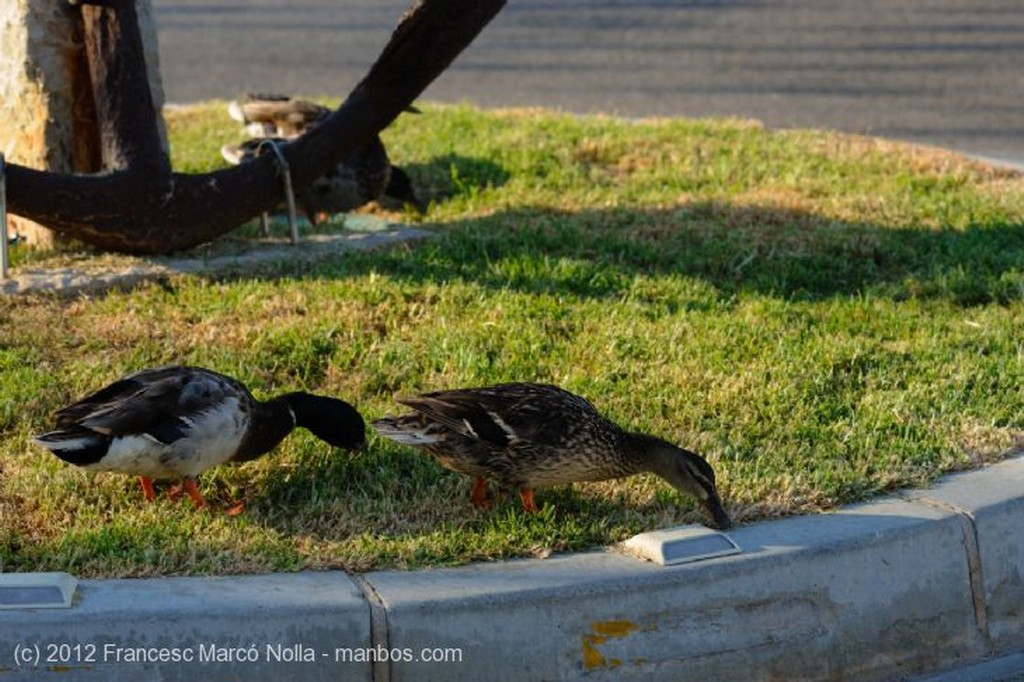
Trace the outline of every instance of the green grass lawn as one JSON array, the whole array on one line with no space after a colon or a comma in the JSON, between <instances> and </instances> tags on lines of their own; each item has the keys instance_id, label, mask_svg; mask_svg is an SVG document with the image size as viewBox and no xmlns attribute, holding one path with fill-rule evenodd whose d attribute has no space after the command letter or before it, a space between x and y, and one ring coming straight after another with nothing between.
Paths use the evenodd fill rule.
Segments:
<instances>
[{"instance_id":1,"label":"green grass lawn","mask_svg":"<svg viewBox=\"0 0 1024 682\"><path fill-rule=\"evenodd\" d=\"M604 546L640 531L700 520L693 503L653 476L540 490L538 515L521 513L516 495L504 492L493 511L475 511L468 503L470 482L416 452L372 436L365 452L346 455L299 431L261 461L209 471L199 485L214 506L245 497L248 513L237 517L195 511L186 500L145 503L134 478L81 472L29 443L30 434L49 428L51 411L131 370L175 362L203 365L239 377L261 398L299 388L344 397L371 419L394 409L394 394L512 380L551 381L586 396L621 425L666 437L704 454L716 469L725 505L738 523L818 511L911 485L1019 451L1024 438L1024 179L944 152L819 131L778 132L737 120L624 120L533 111L481 111L465 106L424 106L422 115L404 115L384 136L394 162L406 168L432 206L419 221L440 235L425 244L218 279L188 276L90 298L24 297L0 303L0 569L65 570L85 576L250 572L335 567L357 570L456 563ZM219 166L218 147L240 136L219 103L168 114L176 169L199 171Z\"/></svg>"}]
</instances>

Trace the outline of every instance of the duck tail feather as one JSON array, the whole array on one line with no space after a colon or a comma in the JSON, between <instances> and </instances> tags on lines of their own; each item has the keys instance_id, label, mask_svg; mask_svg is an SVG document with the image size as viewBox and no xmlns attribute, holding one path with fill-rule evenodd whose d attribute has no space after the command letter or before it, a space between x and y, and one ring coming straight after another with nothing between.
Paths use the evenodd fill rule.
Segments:
<instances>
[{"instance_id":1,"label":"duck tail feather","mask_svg":"<svg viewBox=\"0 0 1024 682\"><path fill-rule=\"evenodd\" d=\"M61 459L72 464L80 466L97 462L106 454L110 446L111 440L110 436L83 429L65 429L53 431L35 436L32 440L40 446L49 450L55 455Z\"/></svg>"},{"instance_id":2,"label":"duck tail feather","mask_svg":"<svg viewBox=\"0 0 1024 682\"><path fill-rule=\"evenodd\" d=\"M393 417L386 417L372 421L371 426L382 436L398 443L416 447L421 447L437 443L440 439L436 429L432 430L429 425L424 424L420 421Z\"/></svg>"}]
</instances>

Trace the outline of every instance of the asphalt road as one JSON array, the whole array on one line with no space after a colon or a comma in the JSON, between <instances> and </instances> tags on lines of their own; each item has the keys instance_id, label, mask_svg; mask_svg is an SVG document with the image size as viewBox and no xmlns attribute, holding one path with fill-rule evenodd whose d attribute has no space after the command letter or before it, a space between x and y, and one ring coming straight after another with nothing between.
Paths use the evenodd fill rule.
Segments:
<instances>
[{"instance_id":1,"label":"asphalt road","mask_svg":"<svg viewBox=\"0 0 1024 682\"><path fill-rule=\"evenodd\" d=\"M760 119L769 126L831 128L945 146L978 155L1024 163L1024 3L1020 0L511 0L477 40L425 93L424 100L469 101L486 107L542 105L580 112L604 112L629 116L734 116ZM168 102L230 97L252 90L312 95L344 95L364 76L408 2L401 0L153 0L159 33L161 65Z\"/></svg>"}]
</instances>

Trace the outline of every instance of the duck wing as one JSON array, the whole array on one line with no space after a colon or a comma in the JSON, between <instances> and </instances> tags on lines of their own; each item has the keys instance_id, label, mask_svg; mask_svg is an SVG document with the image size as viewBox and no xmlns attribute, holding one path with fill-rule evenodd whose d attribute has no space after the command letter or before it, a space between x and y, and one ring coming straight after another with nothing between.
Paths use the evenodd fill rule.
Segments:
<instances>
[{"instance_id":1,"label":"duck wing","mask_svg":"<svg viewBox=\"0 0 1024 682\"><path fill-rule=\"evenodd\" d=\"M554 386L542 384L515 383L483 388L442 391L424 394L413 398L400 398L398 401L458 434L500 448L531 446L557 446L565 442L578 430L585 412L596 413L587 401Z\"/></svg>"},{"instance_id":2,"label":"duck wing","mask_svg":"<svg viewBox=\"0 0 1024 682\"><path fill-rule=\"evenodd\" d=\"M247 95L229 104L228 111L230 118L247 125L256 124L265 136L296 137L318 123L330 113L330 109L312 101L275 94L260 93Z\"/></svg>"},{"instance_id":3,"label":"duck wing","mask_svg":"<svg viewBox=\"0 0 1024 682\"><path fill-rule=\"evenodd\" d=\"M123 378L69 406L56 413L57 426L61 429L84 429L111 437L146 434L164 443L170 443L185 436L195 416L221 405L229 394L249 395L245 389L230 379L209 371L176 366L141 371Z\"/></svg>"}]
</instances>

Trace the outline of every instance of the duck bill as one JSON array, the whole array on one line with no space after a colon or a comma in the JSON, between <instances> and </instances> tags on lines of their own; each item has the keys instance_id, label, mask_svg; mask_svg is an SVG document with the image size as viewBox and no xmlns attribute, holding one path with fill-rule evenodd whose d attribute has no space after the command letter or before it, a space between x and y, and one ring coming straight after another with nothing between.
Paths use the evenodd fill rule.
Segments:
<instances>
[{"instance_id":1,"label":"duck bill","mask_svg":"<svg viewBox=\"0 0 1024 682\"><path fill-rule=\"evenodd\" d=\"M732 522L723 507L717 495L711 494L703 503L707 511L712 518L711 527L720 530L727 530L732 526Z\"/></svg>"}]
</instances>

